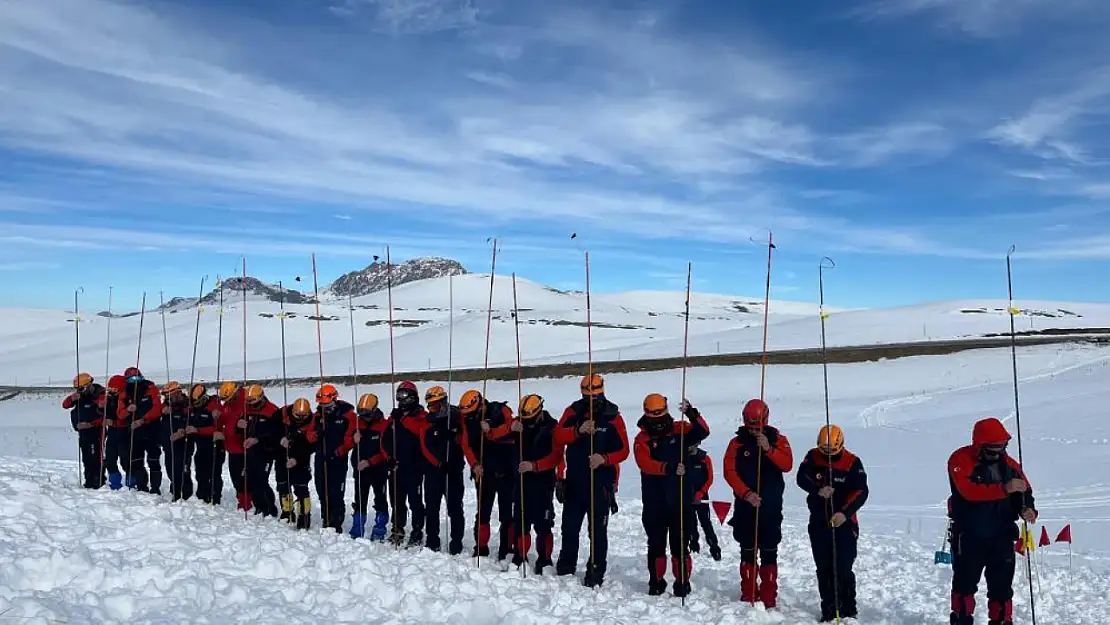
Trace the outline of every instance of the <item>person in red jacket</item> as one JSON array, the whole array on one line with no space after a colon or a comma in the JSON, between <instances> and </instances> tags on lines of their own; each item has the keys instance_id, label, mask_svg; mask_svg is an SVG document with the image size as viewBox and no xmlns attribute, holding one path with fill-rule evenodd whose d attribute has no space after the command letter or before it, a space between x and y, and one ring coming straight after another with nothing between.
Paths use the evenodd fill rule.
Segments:
<instances>
[{"instance_id":1,"label":"person in red jacket","mask_svg":"<svg viewBox=\"0 0 1110 625\"><path fill-rule=\"evenodd\" d=\"M687 479L691 479L695 485L694 508L697 519L698 525L692 524L689 532L691 553L700 553L698 524L702 528L711 557L716 561L721 561L722 554L712 519L709 498L709 492L714 480L712 459L708 454L697 445L692 445L689 450L692 466L687 469Z\"/></svg>"},{"instance_id":2,"label":"person in red jacket","mask_svg":"<svg viewBox=\"0 0 1110 625\"><path fill-rule=\"evenodd\" d=\"M104 427L103 398L105 391L101 385L95 383L93 377L86 373L79 373L73 380L74 392L66 397L62 403L63 409L70 410L71 424L78 437L80 455L83 467L84 480L83 487L89 489L99 489L105 480L104 470L101 462L102 444L102 431Z\"/></svg>"},{"instance_id":3,"label":"person in red jacket","mask_svg":"<svg viewBox=\"0 0 1110 625\"><path fill-rule=\"evenodd\" d=\"M769 406L761 399L752 399L745 405L742 413L743 423L727 447L723 470L725 478L735 495L734 513L729 523L733 526L734 539L741 545L741 601L753 603L758 599L769 609L777 605L778 572L777 561L777 547L781 540L782 509L785 484L784 475L793 468L793 455L788 439L777 429L769 425ZM757 564L755 549L759 549L758 584L756 580Z\"/></svg>"},{"instance_id":4,"label":"person in red jacket","mask_svg":"<svg viewBox=\"0 0 1110 625\"><path fill-rule=\"evenodd\" d=\"M697 483L685 477L692 462L688 452L690 444L696 445L709 436L709 429L699 412L683 399L679 411L690 420L676 423L670 414L667 398L657 393L646 395L643 404L643 415L637 423L640 430L634 440L634 456L641 473L643 507L642 520L647 536L648 595L662 595L666 588L667 550L669 541L672 571L674 577L673 594L682 598L689 594L692 559L685 548L689 540L689 532L695 521L693 506Z\"/></svg>"},{"instance_id":5,"label":"person in red jacket","mask_svg":"<svg viewBox=\"0 0 1110 625\"><path fill-rule=\"evenodd\" d=\"M499 542L498 561L503 560L514 552L515 532L512 521L513 490L517 464L514 442L510 437L513 417L511 408L505 402L489 402L477 389L470 389L463 394L458 407L464 421L463 452L471 468L471 473L479 492L479 505L475 529L476 542L473 557L489 556L490 522L495 500L497 504L499 520Z\"/></svg>"},{"instance_id":6,"label":"person in red jacket","mask_svg":"<svg viewBox=\"0 0 1110 625\"><path fill-rule=\"evenodd\" d=\"M126 385L117 403L117 418L125 421L131 430L129 444L130 456L128 460L130 472L135 478L135 487L140 491L159 495L162 479L161 456L161 447L155 424L161 417L162 407L159 389L154 383L144 378L140 370L135 367L130 367L125 371Z\"/></svg>"},{"instance_id":7,"label":"person in red jacket","mask_svg":"<svg viewBox=\"0 0 1110 625\"><path fill-rule=\"evenodd\" d=\"M856 583L853 566L856 557L859 528L857 513L867 500L869 493L866 474L861 460L844 447L844 434L837 425L821 427L816 447L809 451L799 466L796 480L799 487L806 491L810 516L808 530L815 564L821 603L821 622L828 622L842 618L857 618Z\"/></svg>"},{"instance_id":8,"label":"person in red jacket","mask_svg":"<svg viewBox=\"0 0 1110 625\"><path fill-rule=\"evenodd\" d=\"M970 625L974 622L975 596L978 584L985 571L987 590L989 625L1012 625L1013 577L1016 569L1015 542L1020 536L1016 520L1035 523L1038 517L1032 487L1020 464L1006 452L1011 437L999 419L991 417L979 421L973 426L972 444L956 450L948 459L948 474L951 490L949 501L950 535L953 568L950 621L952 625Z\"/></svg>"},{"instance_id":9,"label":"person in red jacket","mask_svg":"<svg viewBox=\"0 0 1110 625\"><path fill-rule=\"evenodd\" d=\"M316 438L318 443L315 453L314 477L317 494L320 500L324 527L330 527L337 533L341 533L345 515L345 490L349 461L348 455L355 446L354 439L358 419L354 406L347 402L339 400L337 388L330 384L323 384L316 395L318 407L314 417Z\"/></svg>"},{"instance_id":10,"label":"person in red jacket","mask_svg":"<svg viewBox=\"0 0 1110 625\"><path fill-rule=\"evenodd\" d=\"M163 401L162 416L159 421L159 426L155 431L167 459L167 471L169 475L171 501L177 501L182 499L189 500L193 494L193 486L192 476L188 473L189 461L187 454L189 450L186 438L186 424L190 410L190 402L179 382L171 380L161 390Z\"/></svg>"},{"instance_id":11,"label":"person in red jacket","mask_svg":"<svg viewBox=\"0 0 1110 625\"><path fill-rule=\"evenodd\" d=\"M383 435L388 426L388 422L379 406L379 399L375 394L367 393L359 397L357 408L358 424L354 435L355 449L351 456L351 464L356 476L356 493L352 503L353 521L350 533L351 538L364 537L367 518L368 501L372 489L375 514L375 524L371 531L371 541L384 541L389 517L387 494L389 475L389 457L382 445Z\"/></svg>"},{"instance_id":12,"label":"person in red jacket","mask_svg":"<svg viewBox=\"0 0 1110 625\"><path fill-rule=\"evenodd\" d=\"M285 453L279 444L283 434L284 426L280 409L267 398L261 385L253 384L246 388L245 407L245 415L247 422L246 437L243 442L245 472L245 486L250 494L255 508L255 513L264 516L278 516L277 502L273 490L270 485L270 473L279 456L284 460Z\"/></svg>"},{"instance_id":13,"label":"person in red jacket","mask_svg":"<svg viewBox=\"0 0 1110 625\"><path fill-rule=\"evenodd\" d=\"M408 538L408 547L417 547L424 543L424 534L426 515L423 493L424 470L427 462L424 456L419 433L428 413L421 404L416 385L410 381L406 380L399 383L394 395L395 407L391 412L382 440L382 448L389 455L391 473L389 487L393 515L390 541L398 546L405 540L406 526L410 509L412 513L411 528Z\"/></svg>"},{"instance_id":14,"label":"person in red jacket","mask_svg":"<svg viewBox=\"0 0 1110 625\"><path fill-rule=\"evenodd\" d=\"M517 540L514 551L513 564L519 567L527 564L533 527L536 534L537 558L534 571L540 576L544 568L552 565L554 513L552 502L554 490L556 468L562 456L562 448L554 441L554 432L557 422L544 408L544 400L540 395L531 394L523 397L519 409L519 418L513 421L510 427L517 447L516 457L520 460L517 469L517 478L514 482L514 521Z\"/></svg>"},{"instance_id":15,"label":"person in red jacket","mask_svg":"<svg viewBox=\"0 0 1110 625\"><path fill-rule=\"evenodd\" d=\"M448 552L452 555L461 554L465 523L463 504L464 481L463 476L465 461L461 445L462 431L462 418L458 408L449 404L446 390L440 386L432 386L425 392L426 416L422 421L407 420L407 424L414 424L419 437L423 458L426 548L438 552L441 548L440 525L440 511L445 499L449 524Z\"/></svg>"},{"instance_id":16,"label":"person in red jacket","mask_svg":"<svg viewBox=\"0 0 1110 625\"><path fill-rule=\"evenodd\" d=\"M120 467L127 472L128 488L135 488L135 479L130 472L130 429L124 419L117 418L118 400L126 385L126 379L121 375L115 375L110 378L100 401L101 412L104 416L104 426L102 464L108 475L108 480L111 491L123 488L123 474Z\"/></svg>"},{"instance_id":17,"label":"person in red jacket","mask_svg":"<svg viewBox=\"0 0 1110 625\"><path fill-rule=\"evenodd\" d=\"M190 404L187 423L185 430L188 446L187 457L193 458L197 498L207 503L217 505L221 502L223 483L222 476L224 461L224 451L222 441L215 439L219 414L219 403L217 399L209 395L206 385L195 383L190 391Z\"/></svg>"},{"instance_id":18,"label":"person in red jacket","mask_svg":"<svg viewBox=\"0 0 1110 625\"><path fill-rule=\"evenodd\" d=\"M307 530L311 528L311 502L308 485L312 477L312 455L317 447L318 439L314 412L308 400L304 398L297 398L292 405L285 408L283 422L285 434L278 444L286 450L285 469L277 474L285 476L276 482L281 499L282 519L296 524L296 529Z\"/></svg>"},{"instance_id":19,"label":"person in red jacket","mask_svg":"<svg viewBox=\"0 0 1110 625\"><path fill-rule=\"evenodd\" d=\"M248 511L253 508L252 498L246 487L245 480L246 472L243 443L248 424L246 417L246 392L237 382L227 381L221 384L218 390L218 396L220 403L220 415L218 419L218 432L214 439L223 441L227 454L228 471L237 497L237 509Z\"/></svg>"}]
</instances>

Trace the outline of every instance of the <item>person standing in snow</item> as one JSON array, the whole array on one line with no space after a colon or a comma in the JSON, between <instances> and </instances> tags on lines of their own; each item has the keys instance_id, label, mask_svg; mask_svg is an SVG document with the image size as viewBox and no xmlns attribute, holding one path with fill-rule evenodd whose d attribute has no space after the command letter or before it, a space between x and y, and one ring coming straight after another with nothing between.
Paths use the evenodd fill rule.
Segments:
<instances>
[{"instance_id":1,"label":"person standing in snow","mask_svg":"<svg viewBox=\"0 0 1110 625\"><path fill-rule=\"evenodd\" d=\"M857 513L867 500L869 493L866 474L861 460L844 447L844 434L837 425L821 427L815 448L809 451L799 466L796 480L799 487L806 491L810 516L808 530L815 564L821 603L821 622L830 622L837 618L857 618L856 583L853 566L856 557L859 528Z\"/></svg>"},{"instance_id":2,"label":"person standing in snow","mask_svg":"<svg viewBox=\"0 0 1110 625\"><path fill-rule=\"evenodd\" d=\"M101 465L102 441L102 430L104 426L103 397L105 391L88 373L79 373L73 380L74 392L66 397L62 403L63 409L70 410L71 424L78 437L80 455L83 468L83 486L87 489L99 489L105 481L104 471Z\"/></svg>"},{"instance_id":3,"label":"person standing in snow","mask_svg":"<svg viewBox=\"0 0 1110 625\"><path fill-rule=\"evenodd\" d=\"M513 496L517 462L510 428L513 420L511 408L505 402L489 402L476 388L465 392L460 399L459 410L465 421L464 453L471 468L471 473L480 494L475 529L474 557L485 557L490 555L491 517L496 500L499 520L499 540L498 561L502 561L514 551L515 535L512 512Z\"/></svg>"},{"instance_id":4,"label":"person standing in snow","mask_svg":"<svg viewBox=\"0 0 1110 625\"><path fill-rule=\"evenodd\" d=\"M356 451L351 456L352 469L356 472L356 488L355 499L352 503L353 523L350 532L352 538L364 537L369 495L372 489L375 520L371 533L371 541L384 540L389 518L389 509L387 501L387 493L389 474L388 454L382 449L382 438L388 423L379 407L378 397L371 393L361 395L356 409L358 420L357 429L353 436Z\"/></svg>"},{"instance_id":5,"label":"person standing in snow","mask_svg":"<svg viewBox=\"0 0 1110 625\"><path fill-rule=\"evenodd\" d=\"M426 514L423 497L424 458L418 433L427 416L414 383L406 380L399 384L395 392L395 407L391 412L382 441L382 448L390 458L391 471L390 488L392 515L392 530L390 539L393 544L400 545L405 539L409 508L412 513L412 523L407 546L418 546L423 543Z\"/></svg>"},{"instance_id":6,"label":"person standing in snow","mask_svg":"<svg viewBox=\"0 0 1110 625\"><path fill-rule=\"evenodd\" d=\"M743 423L727 447L723 469L724 475L735 496L734 512L730 521L735 541L741 545L741 601L752 603L759 599L768 610L776 606L778 584L777 547L781 540L782 511L785 486L785 476L793 467L793 455L788 439L777 429L769 425L769 406L761 399L752 399L744 406L742 414ZM758 584L756 580L756 548L759 550ZM758 530L758 546L755 538Z\"/></svg>"},{"instance_id":7,"label":"person standing in snow","mask_svg":"<svg viewBox=\"0 0 1110 625\"><path fill-rule=\"evenodd\" d=\"M162 390L163 399L162 416L157 434L159 442L164 450L166 458L170 460L168 468L172 501L182 499L188 500L193 495L193 481L187 471L188 463L185 425L189 414L190 404L178 381L169 381Z\"/></svg>"},{"instance_id":8,"label":"person standing in snow","mask_svg":"<svg viewBox=\"0 0 1110 625\"><path fill-rule=\"evenodd\" d=\"M461 553L465 524L462 498L464 490L463 473L465 463L463 451L460 442L462 435L461 415L458 409L449 403L446 390L440 386L433 386L425 392L427 414L418 431L423 457L426 545L429 550L437 551L441 550L440 523L440 510L445 498L449 520L449 538L448 551L452 556Z\"/></svg>"},{"instance_id":9,"label":"person standing in snow","mask_svg":"<svg viewBox=\"0 0 1110 625\"><path fill-rule=\"evenodd\" d=\"M711 557L716 561L721 561L722 555L715 529L712 522L709 498L709 494L713 481L713 465L710 456L696 444L688 447L691 466L687 468L687 478L695 485L694 510L698 524L690 524L690 553L700 553L698 523L702 528Z\"/></svg>"},{"instance_id":10,"label":"person standing in snow","mask_svg":"<svg viewBox=\"0 0 1110 625\"><path fill-rule=\"evenodd\" d=\"M317 447L318 439L314 412L308 400L304 398L297 398L292 405L283 409L283 424L285 432L279 443L286 451L287 457L284 461L284 470L278 472L277 486L280 497L282 513L280 519L296 523L296 528L306 530L311 529L311 501L308 485L312 477L311 457Z\"/></svg>"},{"instance_id":11,"label":"person standing in snow","mask_svg":"<svg viewBox=\"0 0 1110 625\"><path fill-rule=\"evenodd\" d=\"M121 375L114 375L109 379L105 392L101 397L101 411L104 416L104 445L103 450L104 468L107 472L109 486L113 491L123 488L123 477L120 466L121 462L128 476L128 487L134 487L135 481L131 474L130 461L129 428L125 420L117 418L118 400L126 385L126 379Z\"/></svg>"},{"instance_id":12,"label":"person standing in snow","mask_svg":"<svg viewBox=\"0 0 1110 625\"><path fill-rule=\"evenodd\" d=\"M536 535L537 559L534 570L537 575L541 575L544 568L552 565L554 513L552 501L554 493L556 468L562 456L562 449L554 440L554 430L558 423L544 408L544 400L540 395L530 394L523 397L519 409L519 418L511 423L512 440L517 444L516 458L520 459L517 469L518 476L514 481L514 521L517 540L514 551L513 565L526 566L531 543L531 532L534 527Z\"/></svg>"},{"instance_id":13,"label":"person standing in snow","mask_svg":"<svg viewBox=\"0 0 1110 625\"><path fill-rule=\"evenodd\" d=\"M124 373L126 385L117 403L117 418L125 421L131 430L128 434L130 456L128 460L131 474L135 477L135 487L140 491L160 495L162 482L161 447L155 423L161 416L162 408L159 390L154 383L144 378L140 370L135 367L129 367Z\"/></svg>"},{"instance_id":14,"label":"person standing in snow","mask_svg":"<svg viewBox=\"0 0 1110 625\"><path fill-rule=\"evenodd\" d=\"M218 390L218 396L220 403L217 430L214 440L223 440L227 456L228 471L237 497L237 509L248 511L253 507L252 498L245 485L246 472L243 443L248 423L245 416L245 405L246 393L237 382L227 381L221 384Z\"/></svg>"},{"instance_id":15,"label":"person standing in snow","mask_svg":"<svg viewBox=\"0 0 1110 625\"><path fill-rule=\"evenodd\" d=\"M666 588L667 550L669 537L672 572L675 578L673 592L675 596L683 597L689 594L692 559L685 547L690 539L688 533L695 523L693 507L697 484L684 477L692 464L687 443L696 445L709 436L709 429L699 412L683 398L679 411L690 420L676 423L670 414L667 399L659 394L653 393L646 396L643 402L643 415L637 424L640 429L634 440L635 460L641 472L643 506L642 521L647 537L647 564L649 576L648 595L662 595Z\"/></svg>"},{"instance_id":16,"label":"person standing in snow","mask_svg":"<svg viewBox=\"0 0 1110 625\"><path fill-rule=\"evenodd\" d=\"M216 505L221 501L223 483L222 472L224 461L223 441L216 440L219 405L217 399L208 395L206 387L202 384L195 384L190 392L190 400L188 420L185 430L188 450L186 454L186 458L192 458L196 482L196 496L202 501Z\"/></svg>"},{"instance_id":17,"label":"person standing in snow","mask_svg":"<svg viewBox=\"0 0 1110 625\"><path fill-rule=\"evenodd\" d=\"M608 537L607 533L608 519L615 501L617 466L629 457L630 451L626 427L617 405L606 399L603 379L599 374L584 376L580 383L581 398L566 408L555 431L556 443L565 449L566 469L563 516L561 525L562 541L556 568L557 575L573 575L577 567L580 535L583 523L589 517L590 554L583 584L588 587L602 586L607 568Z\"/></svg>"},{"instance_id":18,"label":"person standing in snow","mask_svg":"<svg viewBox=\"0 0 1110 625\"><path fill-rule=\"evenodd\" d=\"M951 490L949 501L950 535L953 568L950 621L952 625L973 625L977 586L985 571L987 590L989 625L1012 625L1013 579L1016 567L1015 543L1021 535L1015 521L1035 523L1038 517L1031 485L1020 464L1005 452L1011 437L999 419L991 417L980 420L973 427L972 444L958 449L950 456L947 466Z\"/></svg>"},{"instance_id":19,"label":"person standing in snow","mask_svg":"<svg viewBox=\"0 0 1110 625\"><path fill-rule=\"evenodd\" d=\"M355 407L344 401L338 400L338 390L332 384L323 384L315 396L318 406L315 416L315 430L318 443L315 454L314 478L317 494L320 499L324 526L341 533L345 515L345 489L348 470L348 455L355 445L353 437L357 429L358 418L355 413Z\"/></svg>"},{"instance_id":20,"label":"person standing in snow","mask_svg":"<svg viewBox=\"0 0 1110 625\"><path fill-rule=\"evenodd\" d=\"M264 516L278 516L277 504L273 490L270 485L270 473L279 455L284 459L284 454L280 444L284 426L280 409L267 398L261 385L253 384L246 389L245 409L245 417L247 421L247 435L243 442L246 477L245 485L250 493L255 509L255 513Z\"/></svg>"}]
</instances>

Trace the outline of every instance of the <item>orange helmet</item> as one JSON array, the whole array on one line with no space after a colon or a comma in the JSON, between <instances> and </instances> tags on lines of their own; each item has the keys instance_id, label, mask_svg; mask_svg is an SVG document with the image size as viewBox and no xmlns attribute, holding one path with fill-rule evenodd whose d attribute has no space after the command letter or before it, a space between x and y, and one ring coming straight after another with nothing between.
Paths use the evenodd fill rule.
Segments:
<instances>
[{"instance_id":1,"label":"orange helmet","mask_svg":"<svg viewBox=\"0 0 1110 625\"><path fill-rule=\"evenodd\" d=\"M169 381L161 390L162 394L168 397L173 396L177 394L182 392L182 390L179 382L175 381Z\"/></svg>"},{"instance_id":2,"label":"orange helmet","mask_svg":"<svg viewBox=\"0 0 1110 625\"><path fill-rule=\"evenodd\" d=\"M817 445L824 454L831 455L835 455L840 453L844 447L844 436L840 427L836 425L822 427L818 435Z\"/></svg>"},{"instance_id":3,"label":"orange helmet","mask_svg":"<svg viewBox=\"0 0 1110 625\"><path fill-rule=\"evenodd\" d=\"M474 413L480 408L483 400L481 393L474 389L470 389L463 394L460 400L459 407L460 413L465 415Z\"/></svg>"},{"instance_id":4,"label":"orange helmet","mask_svg":"<svg viewBox=\"0 0 1110 625\"><path fill-rule=\"evenodd\" d=\"M297 398L293 403L291 412L294 417L302 420L311 415L312 409L308 400L304 398Z\"/></svg>"},{"instance_id":5,"label":"orange helmet","mask_svg":"<svg viewBox=\"0 0 1110 625\"><path fill-rule=\"evenodd\" d=\"M531 419L536 417L542 412L544 405L544 401L541 396L534 394L530 394L523 397L520 403L519 412L520 419Z\"/></svg>"},{"instance_id":6,"label":"orange helmet","mask_svg":"<svg viewBox=\"0 0 1110 625\"><path fill-rule=\"evenodd\" d=\"M583 396L599 396L604 394L604 381L601 375L593 374L582 378L580 385L581 392Z\"/></svg>"},{"instance_id":7,"label":"orange helmet","mask_svg":"<svg viewBox=\"0 0 1110 625\"><path fill-rule=\"evenodd\" d=\"M762 399L752 399L745 404L742 413L744 425L754 427L761 427L767 424L769 419L769 407Z\"/></svg>"},{"instance_id":8,"label":"orange helmet","mask_svg":"<svg viewBox=\"0 0 1110 625\"><path fill-rule=\"evenodd\" d=\"M649 418L661 418L667 416L669 412L667 399L659 393L653 393L646 396L643 402L643 407L644 415Z\"/></svg>"},{"instance_id":9,"label":"orange helmet","mask_svg":"<svg viewBox=\"0 0 1110 625\"><path fill-rule=\"evenodd\" d=\"M232 381L228 381L221 384L218 390L218 398L225 402L231 399L239 390L239 384Z\"/></svg>"},{"instance_id":10,"label":"orange helmet","mask_svg":"<svg viewBox=\"0 0 1110 625\"><path fill-rule=\"evenodd\" d=\"M378 409L379 401L378 397L372 393L362 394L359 398L357 409L359 413L366 412L372 412Z\"/></svg>"},{"instance_id":11,"label":"orange helmet","mask_svg":"<svg viewBox=\"0 0 1110 625\"><path fill-rule=\"evenodd\" d=\"M256 404L261 403L265 398L264 388L258 384L253 384L248 386L246 392L246 401L251 404Z\"/></svg>"},{"instance_id":12,"label":"orange helmet","mask_svg":"<svg viewBox=\"0 0 1110 625\"><path fill-rule=\"evenodd\" d=\"M84 389L93 383L93 378L89 374L81 372L73 378L73 388L78 389Z\"/></svg>"},{"instance_id":13,"label":"orange helmet","mask_svg":"<svg viewBox=\"0 0 1110 625\"><path fill-rule=\"evenodd\" d=\"M321 386L316 395L316 400L318 404L327 405L334 403L337 399L339 394L335 386L331 384L325 384Z\"/></svg>"},{"instance_id":14,"label":"orange helmet","mask_svg":"<svg viewBox=\"0 0 1110 625\"><path fill-rule=\"evenodd\" d=\"M432 386L425 392L425 403L429 405L439 402L447 401L448 397L446 390L441 386Z\"/></svg>"},{"instance_id":15,"label":"orange helmet","mask_svg":"<svg viewBox=\"0 0 1110 625\"><path fill-rule=\"evenodd\" d=\"M198 383L191 388L190 395L194 403L199 406L208 400L207 389L205 385Z\"/></svg>"}]
</instances>

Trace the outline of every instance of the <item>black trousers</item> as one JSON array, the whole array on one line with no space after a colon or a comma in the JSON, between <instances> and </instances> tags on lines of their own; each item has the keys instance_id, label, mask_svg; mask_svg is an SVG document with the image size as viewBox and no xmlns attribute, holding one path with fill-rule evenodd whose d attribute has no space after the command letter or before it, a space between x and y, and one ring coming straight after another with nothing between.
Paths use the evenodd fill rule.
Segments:
<instances>
[{"instance_id":1,"label":"black trousers","mask_svg":"<svg viewBox=\"0 0 1110 625\"><path fill-rule=\"evenodd\" d=\"M187 445L185 438L175 441L167 441L164 448L166 457L169 461L168 470L170 478L170 488L173 500L183 499L187 500L192 496L194 491L192 478L188 470L190 455L193 451L192 446Z\"/></svg>"},{"instance_id":2,"label":"black trousers","mask_svg":"<svg viewBox=\"0 0 1110 625\"><path fill-rule=\"evenodd\" d=\"M783 518L781 504L770 505L765 501L758 510L759 540L759 562L760 566L777 565L777 548L782 539L781 528ZM741 547L741 562L755 563L755 551L756 509L745 501L738 499L734 505L734 513L730 523L733 527L733 538Z\"/></svg>"},{"instance_id":3,"label":"black trousers","mask_svg":"<svg viewBox=\"0 0 1110 625\"><path fill-rule=\"evenodd\" d=\"M152 426L143 426L136 430L123 429L120 436L121 448L121 456L126 458L125 472L139 491L159 493L162 484L161 447L153 431L149 431Z\"/></svg>"},{"instance_id":4,"label":"black trousers","mask_svg":"<svg viewBox=\"0 0 1110 625\"><path fill-rule=\"evenodd\" d=\"M288 497L292 500L289 512L295 511L302 516L311 515L311 509L308 485L312 478L311 461L310 457L297 458L297 464L291 468L287 468L284 454L280 454L279 458L275 462L275 469L277 492L283 498Z\"/></svg>"},{"instance_id":5,"label":"black trousers","mask_svg":"<svg viewBox=\"0 0 1110 625\"><path fill-rule=\"evenodd\" d=\"M96 489L101 487L106 481L105 473L101 468L101 428L97 427L78 431L78 442L83 471L83 487L89 489Z\"/></svg>"},{"instance_id":6,"label":"black trousers","mask_svg":"<svg viewBox=\"0 0 1110 625\"><path fill-rule=\"evenodd\" d=\"M245 488L245 465L244 454L238 453L227 453L228 473L238 498L247 494Z\"/></svg>"},{"instance_id":7,"label":"black trousers","mask_svg":"<svg viewBox=\"0 0 1110 625\"><path fill-rule=\"evenodd\" d=\"M954 596L972 597L972 603L979 582L985 573L988 600L1003 603L1011 601L1013 596L1013 580L1016 568L1015 538L1005 534L989 538L973 536L953 532L951 539L951 546L953 561L952 592Z\"/></svg>"},{"instance_id":8,"label":"black trousers","mask_svg":"<svg viewBox=\"0 0 1110 625\"><path fill-rule=\"evenodd\" d=\"M576 570L580 543L580 535L584 521L589 521L587 537L588 542L592 533L593 561L595 570L603 574L607 568L608 539L607 528L612 498L611 487L597 483L594 488L593 505L593 518L589 518L591 510L590 486L588 480L572 481L568 479L565 483L563 515L561 525L562 540L556 568L562 574L571 573Z\"/></svg>"},{"instance_id":9,"label":"black trousers","mask_svg":"<svg viewBox=\"0 0 1110 625\"><path fill-rule=\"evenodd\" d=\"M244 453L247 473L245 486L250 493L253 505L264 516L277 516L276 500L274 491L270 484L270 473L274 466L277 452L256 445ZM282 466L284 466L284 449L281 450Z\"/></svg>"},{"instance_id":10,"label":"black trousers","mask_svg":"<svg viewBox=\"0 0 1110 625\"><path fill-rule=\"evenodd\" d=\"M408 519L408 512L411 507L412 516L411 533L418 535L423 535L426 518L426 512L423 497L423 469L414 463L403 467L394 467L389 483L389 490L393 514L392 523L392 533L397 536L403 536Z\"/></svg>"},{"instance_id":11,"label":"black trousers","mask_svg":"<svg viewBox=\"0 0 1110 625\"><path fill-rule=\"evenodd\" d=\"M705 535L706 544L711 548L720 546L712 519L712 513L710 505L708 501L699 501L693 507L698 521L697 525L691 524L689 533L691 538L691 542L699 540L699 532L698 525L700 525L702 533Z\"/></svg>"},{"instance_id":12,"label":"black trousers","mask_svg":"<svg viewBox=\"0 0 1110 625\"><path fill-rule=\"evenodd\" d=\"M222 441L216 441L214 446L212 439L202 437L190 440L189 445L192 450L191 454L196 481L196 494L198 498L207 503L219 504L221 498L223 485L222 475L225 455Z\"/></svg>"},{"instance_id":13,"label":"black trousers","mask_svg":"<svg viewBox=\"0 0 1110 625\"><path fill-rule=\"evenodd\" d=\"M136 444L138 444L141 437L143 450L146 460L147 469L149 473L149 489L151 493L160 494L163 480L162 457L162 446L159 435L152 429L158 427L149 425L139 429L141 433L144 429L152 430L140 436L136 434Z\"/></svg>"},{"instance_id":14,"label":"black trousers","mask_svg":"<svg viewBox=\"0 0 1110 625\"><path fill-rule=\"evenodd\" d=\"M819 519L811 519L808 529L816 571L823 615L834 615L838 609L841 616L854 616L857 610L856 601L856 581L853 568L857 554L858 528L850 520L833 531L823 517ZM833 557L835 539L835 559Z\"/></svg>"},{"instance_id":15,"label":"black trousers","mask_svg":"<svg viewBox=\"0 0 1110 625\"><path fill-rule=\"evenodd\" d=\"M439 549L441 545L440 512L445 499L449 524L449 541L460 548L465 529L465 519L463 505L464 482L463 477L463 468L458 466L449 468L425 467L424 488L426 546L432 549Z\"/></svg>"},{"instance_id":16,"label":"black trousers","mask_svg":"<svg viewBox=\"0 0 1110 625\"><path fill-rule=\"evenodd\" d=\"M692 504L686 503L680 512L678 502L674 500L669 501L662 496L651 498L645 498L642 522L647 538L647 558L649 570L652 579L661 578L665 569L668 546L673 560L677 563L683 554L687 560L691 557L688 548L691 532L696 522L696 515ZM689 580L689 563L681 572L685 572L684 579Z\"/></svg>"},{"instance_id":17,"label":"black trousers","mask_svg":"<svg viewBox=\"0 0 1110 625\"><path fill-rule=\"evenodd\" d=\"M490 471L485 473L478 488L480 496L478 516L475 523L475 537L479 550L488 549L490 536L491 519L495 502L497 506L499 522L499 559L512 552L515 541L515 530L513 522L513 502L516 474L507 472L499 473Z\"/></svg>"},{"instance_id":18,"label":"black trousers","mask_svg":"<svg viewBox=\"0 0 1110 625\"><path fill-rule=\"evenodd\" d=\"M370 504L371 492L373 492L372 498L374 511L378 513L388 513L389 509L387 497L388 482L390 474L386 466L382 465L367 468L356 473L356 491L353 506L354 511L365 515Z\"/></svg>"},{"instance_id":19,"label":"black trousers","mask_svg":"<svg viewBox=\"0 0 1110 625\"><path fill-rule=\"evenodd\" d=\"M527 553L530 542L531 534L534 530L541 549L536 550L543 556L542 547L553 533L554 519L553 497L554 493L554 471L544 474L526 473L522 492L519 476L514 484L514 520L519 552L523 555ZM549 551L547 557L551 556Z\"/></svg>"},{"instance_id":20,"label":"black trousers","mask_svg":"<svg viewBox=\"0 0 1110 625\"><path fill-rule=\"evenodd\" d=\"M340 533L345 517L345 490L349 464L347 455L338 457L334 456L325 458L322 453L316 453L314 459L314 474L316 490L321 506L323 526L332 528Z\"/></svg>"},{"instance_id":21,"label":"black trousers","mask_svg":"<svg viewBox=\"0 0 1110 625\"><path fill-rule=\"evenodd\" d=\"M126 469L127 460L126 462L127 454L121 455L123 448L121 445L121 439L125 431L119 428L111 427L106 428L104 440L103 458L105 471L109 474L121 474L120 464L122 459Z\"/></svg>"}]
</instances>

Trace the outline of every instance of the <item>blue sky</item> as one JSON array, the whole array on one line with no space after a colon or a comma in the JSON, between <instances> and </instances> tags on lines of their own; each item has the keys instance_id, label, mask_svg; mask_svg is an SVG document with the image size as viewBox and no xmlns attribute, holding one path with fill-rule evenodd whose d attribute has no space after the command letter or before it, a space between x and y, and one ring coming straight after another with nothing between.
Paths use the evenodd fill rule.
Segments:
<instances>
[{"instance_id":1,"label":"blue sky","mask_svg":"<svg viewBox=\"0 0 1110 625\"><path fill-rule=\"evenodd\" d=\"M250 273L271 282L309 273L309 253L317 253L322 283L367 263L388 244L397 260L431 254L455 257L477 272L488 268L488 236L501 238L498 269L560 287L582 287L582 249L591 252L594 289L681 288L687 260L694 262L695 289L761 296L766 251L749 240L775 235L774 298L815 299L819 258L838 262L825 287L831 305L876 306L965 297L1005 297L1005 251L1014 243L1018 298L1106 301L1110 234L1110 126L1110 14L1099 0L855 0L843 2L499 0L197 0L187 1L41 0L6 4L0 20L0 305L66 306L81 285L89 307L103 307L113 284L118 308L136 308L141 293L192 294L201 276L231 273L245 253Z\"/></svg>"}]
</instances>

